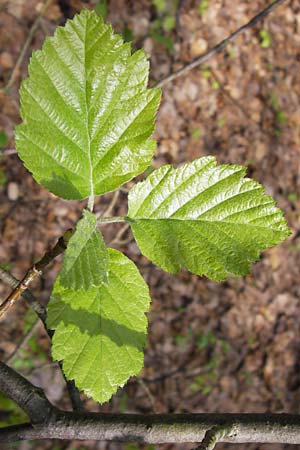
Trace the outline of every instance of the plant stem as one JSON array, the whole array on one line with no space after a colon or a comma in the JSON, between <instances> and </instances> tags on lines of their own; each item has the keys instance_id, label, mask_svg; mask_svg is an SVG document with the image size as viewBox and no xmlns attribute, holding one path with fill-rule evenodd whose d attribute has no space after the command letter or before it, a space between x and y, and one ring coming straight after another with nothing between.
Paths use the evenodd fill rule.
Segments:
<instances>
[{"instance_id":1,"label":"plant stem","mask_svg":"<svg viewBox=\"0 0 300 450\"><path fill-rule=\"evenodd\" d=\"M28 288L31 282L36 278L41 275L45 267L57 256L65 251L67 243L71 235L71 231L67 230L64 235L60 238L54 248L45 253L45 255L35 264L29 269L24 277L18 284L11 293L6 299L0 306L0 319L8 310L19 298Z\"/></svg>"},{"instance_id":2,"label":"plant stem","mask_svg":"<svg viewBox=\"0 0 300 450\"><path fill-rule=\"evenodd\" d=\"M116 223L125 222L126 220L126 216L116 216L112 217L101 217L97 219L97 223L99 224L110 223Z\"/></svg>"},{"instance_id":3,"label":"plant stem","mask_svg":"<svg viewBox=\"0 0 300 450\"><path fill-rule=\"evenodd\" d=\"M94 206L94 195L90 195L88 199L88 203L87 207L90 212L93 212Z\"/></svg>"}]
</instances>

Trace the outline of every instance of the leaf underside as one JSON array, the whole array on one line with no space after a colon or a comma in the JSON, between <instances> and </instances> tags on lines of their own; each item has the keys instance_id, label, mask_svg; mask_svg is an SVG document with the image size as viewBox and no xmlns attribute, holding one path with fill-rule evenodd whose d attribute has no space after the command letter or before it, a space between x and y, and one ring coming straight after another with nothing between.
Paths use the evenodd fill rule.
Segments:
<instances>
[{"instance_id":1,"label":"leaf underside","mask_svg":"<svg viewBox=\"0 0 300 450\"><path fill-rule=\"evenodd\" d=\"M77 223L76 230L70 239L66 250L64 254L64 259L62 268L60 274L61 283L64 287L76 290L81 289L88 289L91 287L97 287L107 280L108 270L108 251L101 234L97 227L97 219L95 215L84 209L82 219Z\"/></svg>"},{"instance_id":2,"label":"leaf underside","mask_svg":"<svg viewBox=\"0 0 300 450\"><path fill-rule=\"evenodd\" d=\"M177 273L182 266L194 273L219 281L226 279L227 274L244 275L248 273L252 262L257 260L261 251L284 240L290 233L280 209L276 207L273 199L264 193L264 189L259 183L244 177L246 168L236 165L216 165L215 157L208 156L200 158L175 169L171 166L163 166L154 172L144 181L137 184L129 193L129 209L128 218L135 238L143 254L156 264L171 273Z\"/></svg>"},{"instance_id":3,"label":"leaf underside","mask_svg":"<svg viewBox=\"0 0 300 450\"><path fill-rule=\"evenodd\" d=\"M52 355L55 360L63 360L63 369L67 379L74 379L76 386L95 400L101 403L109 400L119 387L124 385L128 378L139 373L143 366L143 348L145 344L147 328L147 321L145 313L149 308L150 300L148 288L136 267L126 256L114 249L109 249L109 271L107 283L97 288L91 288L85 291L79 291L63 288L59 277L56 281L48 307L48 315L47 324L49 328L56 330L52 339Z\"/></svg>"},{"instance_id":4,"label":"leaf underside","mask_svg":"<svg viewBox=\"0 0 300 450\"><path fill-rule=\"evenodd\" d=\"M155 115L160 101L160 89L147 89L149 66L145 53L141 50L131 55L130 43L123 43L121 36L114 34L110 25L103 23L103 19L94 12L83 9L73 20L69 20L65 26L56 28L54 36L46 39L42 49L33 53L29 68L29 77L23 81L20 91L22 124L16 127L16 145L21 159L37 181L55 194L68 199L81 199L113 190L145 170L152 160L155 144L150 138L153 131Z\"/></svg>"}]
</instances>

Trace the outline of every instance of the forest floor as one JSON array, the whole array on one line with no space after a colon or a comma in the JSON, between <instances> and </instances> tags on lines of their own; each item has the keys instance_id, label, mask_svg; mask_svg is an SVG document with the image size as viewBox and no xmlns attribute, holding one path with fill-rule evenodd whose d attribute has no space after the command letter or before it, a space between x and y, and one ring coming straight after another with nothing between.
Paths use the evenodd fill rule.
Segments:
<instances>
[{"instance_id":1,"label":"forest floor","mask_svg":"<svg viewBox=\"0 0 300 450\"><path fill-rule=\"evenodd\" d=\"M145 367L139 377L132 378L108 403L100 406L84 397L86 408L94 411L151 412L279 412L300 413L300 84L300 6L297 0L286 2L273 13L204 65L165 85L155 133L157 144L154 167L169 163L176 165L211 153L220 162L248 165L248 175L265 185L267 193L273 196L284 213L293 233L284 243L265 252L247 277L230 279L219 284L183 271L177 276L165 273L142 256L130 233L124 236L128 242L114 245L137 263L150 288L152 297L148 341L145 353ZM20 122L18 89L20 81L26 76L31 50L40 48L45 37L83 7L93 9L103 1L53 0L35 33L9 92L0 94L0 135L4 150L0 164L0 218L1 224L0 265L19 278L69 228L78 220L85 202L61 200L38 185L24 168L17 155L5 149L14 149L14 126ZM183 1L177 15L172 1L138 1L112 0L108 3L108 21L138 48L144 47L151 59L151 81L152 85L216 44L266 6L265 0L238 1L224 0ZM6 85L34 21L43 5L37 0L0 0L0 87ZM68 406L63 380L56 364L51 362L49 341L41 325L36 324L29 340L11 361L12 366L43 387L53 403ZM36 319L20 300L0 326L0 357L3 361L13 353ZM153 446L111 443L46 441L10 444L7 449L29 450L34 449L70 450L81 449L153 449ZM31 289L46 304L60 265L59 257ZM23 419L18 409L0 396L0 424L16 422ZM297 446L243 444L240 449L278 450ZM121 192L113 211L116 215L126 214L126 193ZM115 224L101 226L107 243L112 239L121 226ZM96 200L96 212L103 211L110 205L113 193ZM154 446L161 449L191 449L192 444ZM0 298L4 298L10 289L0 284ZM219 444L219 450L235 446Z\"/></svg>"}]
</instances>

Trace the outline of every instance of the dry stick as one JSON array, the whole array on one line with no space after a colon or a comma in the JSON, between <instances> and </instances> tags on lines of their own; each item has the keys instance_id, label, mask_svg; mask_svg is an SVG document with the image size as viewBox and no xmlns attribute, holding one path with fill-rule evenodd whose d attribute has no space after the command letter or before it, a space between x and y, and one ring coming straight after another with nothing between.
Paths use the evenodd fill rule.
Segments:
<instances>
[{"instance_id":1,"label":"dry stick","mask_svg":"<svg viewBox=\"0 0 300 450\"><path fill-rule=\"evenodd\" d=\"M39 25L43 15L44 15L52 0L46 0L39 14L35 20L30 30L27 38L20 54L12 72L8 81L4 89L0 90L3 91L7 90L12 87L14 83L19 69L29 48L30 44Z\"/></svg>"},{"instance_id":2,"label":"dry stick","mask_svg":"<svg viewBox=\"0 0 300 450\"><path fill-rule=\"evenodd\" d=\"M120 192L118 189L117 191L115 191L112 199L108 207L103 214L103 217L111 216L110 215L113 211L113 210L116 205L119 198Z\"/></svg>"},{"instance_id":3,"label":"dry stick","mask_svg":"<svg viewBox=\"0 0 300 450\"><path fill-rule=\"evenodd\" d=\"M30 268L22 280L18 284L12 292L0 306L0 318L4 316L4 315L8 310L19 298L28 288L31 282L39 276L41 275L45 267L57 256L65 251L68 239L70 238L71 232L70 230L67 230L64 235L60 238L55 246L43 256L44 257L40 260Z\"/></svg>"},{"instance_id":4,"label":"dry stick","mask_svg":"<svg viewBox=\"0 0 300 450\"><path fill-rule=\"evenodd\" d=\"M276 0L263 10L255 16L246 24L241 27L219 43L214 47L199 57L195 59L180 69L171 74L160 81L154 87L163 87L168 83L181 76L185 74L194 68L207 61L211 57L220 52L230 43L232 42L246 31L252 27L258 22L268 15L273 11L281 4L282 4L287 0Z\"/></svg>"},{"instance_id":5,"label":"dry stick","mask_svg":"<svg viewBox=\"0 0 300 450\"><path fill-rule=\"evenodd\" d=\"M127 224L123 226L116 235L109 243L109 245L124 243L121 240L122 237L128 229L129 228L129 224Z\"/></svg>"},{"instance_id":6,"label":"dry stick","mask_svg":"<svg viewBox=\"0 0 300 450\"><path fill-rule=\"evenodd\" d=\"M96 217L100 219L102 217L106 217L110 215L112 213L115 206L118 200L120 194L120 190L116 190L118 191L115 191L113 196L106 210L102 213L101 212L97 213L96 212Z\"/></svg>"},{"instance_id":7,"label":"dry stick","mask_svg":"<svg viewBox=\"0 0 300 450\"><path fill-rule=\"evenodd\" d=\"M29 290L27 290L22 293L22 296L34 310L40 319L45 325L46 322L46 311L44 307L40 304ZM9 286L10 286L14 289L18 287L20 281L18 280L12 275L7 271L1 268L0 269L0 280L2 281Z\"/></svg>"}]
</instances>

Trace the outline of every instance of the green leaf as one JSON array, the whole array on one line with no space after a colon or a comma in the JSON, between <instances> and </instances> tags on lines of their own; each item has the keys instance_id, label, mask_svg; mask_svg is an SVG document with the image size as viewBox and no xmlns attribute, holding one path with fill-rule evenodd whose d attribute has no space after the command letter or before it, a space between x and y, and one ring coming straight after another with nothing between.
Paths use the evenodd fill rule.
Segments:
<instances>
[{"instance_id":1,"label":"green leaf","mask_svg":"<svg viewBox=\"0 0 300 450\"><path fill-rule=\"evenodd\" d=\"M84 209L83 217L78 223L75 232L70 239L64 255L64 260L61 272L61 283L64 287L76 290L81 289L87 290L91 287L97 287L107 280L108 270L108 251L101 234L97 227L97 220L95 215Z\"/></svg>"},{"instance_id":2,"label":"green leaf","mask_svg":"<svg viewBox=\"0 0 300 450\"><path fill-rule=\"evenodd\" d=\"M63 369L68 379L74 379L76 386L95 400L101 403L109 400L119 386L123 386L130 376L137 375L143 366L143 348L146 340L147 320L144 313L149 309L150 299L147 286L134 264L124 254L109 248L109 269L108 282L97 288L92 288L86 291L76 291L67 289L62 286L60 277L56 281L48 308L48 327L55 330L54 336L52 340L52 355L55 360L63 360Z\"/></svg>"},{"instance_id":3,"label":"green leaf","mask_svg":"<svg viewBox=\"0 0 300 450\"><path fill-rule=\"evenodd\" d=\"M156 9L158 13L162 13L166 11L167 9L167 1L165 0L152 0L152 2L156 8Z\"/></svg>"},{"instance_id":4,"label":"green leaf","mask_svg":"<svg viewBox=\"0 0 300 450\"><path fill-rule=\"evenodd\" d=\"M261 47L264 48L269 48L271 46L272 42L271 36L267 30L263 29L259 31L259 33L261 40Z\"/></svg>"},{"instance_id":5,"label":"green leaf","mask_svg":"<svg viewBox=\"0 0 300 450\"><path fill-rule=\"evenodd\" d=\"M95 10L98 15L103 17L104 21L107 17L108 13L108 9L107 0L100 0L95 6Z\"/></svg>"},{"instance_id":6,"label":"green leaf","mask_svg":"<svg viewBox=\"0 0 300 450\"><path fill-rule=\"evenodd\" d=\"M164 31L168 32L174 29L176 25L175 17L173 15L169 15L165 17L163 21L163 27Z\"/></svg>"},{"instance_id":7,"label":"green leaf","mask_svg":"<svg viewBox=\"0 0 300 450\"><path fill-rule=\"evenodd\" d=\"M41 51L34 52L29 67L29 77L23 81L20 92L21 96L21 112L23 123L16 128L16 145L21 158L36 180L55 194L68 199L81 199L113 190L145 170L151 162L156 143L149 138L153 131L155 115L160 101L160 89L147 89L149 66L145 53L141 50L131 55L130 43L124 44L120 35L113 34L111 26L107 24L93 11L84 10L72 20L68 21L65 27L58 27L53 37L47 38Z\"/></svg>"},{"instance_id":8,"label":"green leaf","mask_svg":"<svg viewBox=\"0 0 300 450\"><path fill-rule=\"evenodd\" d=\"M8 143L8 138L6 134L4 134L6 133L0 130L0 148L1 148L5 147Z\"/></svg>"},{"instance_id":9,"label":"green leaf","mask_svg":"<svg viewBox=\"0 0 300 450\"><path fill-rule=\"evenodd\" d=\"M290 232L280 210L276 208L274 200L264 194L263 186L248 178L244 178L246 168L236 165L216 165L215 158L209 156L198 159L175 170L172 166L163 166L154 172L144 181L136 185L129 193L129 209L128 218L136 240L143 254L166 271L176 273L183 267L198 275L205 275L211 279L220 281L225 279L228 273L241 276L249 272L250 264L259 258L259 252L282 241Z\"/></svg>"}]
</instances>

